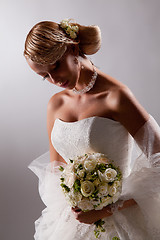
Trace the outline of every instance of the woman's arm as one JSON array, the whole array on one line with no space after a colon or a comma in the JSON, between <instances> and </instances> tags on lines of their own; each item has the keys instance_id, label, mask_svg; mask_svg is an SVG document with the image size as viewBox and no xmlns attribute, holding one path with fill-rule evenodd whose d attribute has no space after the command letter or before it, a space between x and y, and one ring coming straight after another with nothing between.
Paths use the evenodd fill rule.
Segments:
<instances>
[{"instance_id":1,"label":"woman's arm","mask_svg":"<svg viewBox=\"0 0 160 240\"><path fill-rule=\"evenodd\" d=\"M120 122L128 131L133 137L136 142L141 149L144 154L148 157L155 153L159 153L160 151L160 129L158 125L155 120L150 118L149 114L147 112L140 104L132 93L129 88L125 86L125 87L120 88L120 90L116 92L117 96L117 101L113 101L117 103L116 104L112 106L113 115L114 119ZM115 97L113 93L112 98Z\"/></svg>"},{"instance_id":2,"label":"woman's arm","mask_svg":"<svg viewBox=\"0 0 160 240\"><path fill-rule=\"evenodd\" d=\"M64 159L59 155L53 146L51 140L51 134L54 124L56 117L56 113L60 103L59 99L55 94L50 100L48 103L47 110L47 128L49 140L50 157L50 160L51 162L56 160L57 161L63 162L66 163Z\"/></svg>"},{"instance_id":3,"label":"woman's arm","mask_svg":"<svg viewBox=\"0 0 160 240\"><path fill-rule=\"evenodd\" d=\"M123 86L118 88L114 91L112 91L109 97L110 106L112 114L114 119L122 124L128 131L133 137L149 118L149 114L147 112L141 105L137 100L131 91L127 86Z\"/></svg>"}]
</instances>

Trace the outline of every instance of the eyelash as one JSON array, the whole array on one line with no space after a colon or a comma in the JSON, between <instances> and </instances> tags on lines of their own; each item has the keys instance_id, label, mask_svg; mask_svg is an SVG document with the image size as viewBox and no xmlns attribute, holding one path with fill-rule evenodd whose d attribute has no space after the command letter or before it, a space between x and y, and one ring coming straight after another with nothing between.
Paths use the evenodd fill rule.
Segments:
<instances>
[{"instance_id":1,"label":"eyelash","mask_svg":"<svg viewBox=\"0 0 160 240\"><path fill-rule=\"evenodd\" d=\"M58 60L56 63L56 65L54 69L55 71L59 66L60 64ZM44 81L45 81L45 80L48 76L48 74L41 79Z\"/></svg>"}]
</instances>

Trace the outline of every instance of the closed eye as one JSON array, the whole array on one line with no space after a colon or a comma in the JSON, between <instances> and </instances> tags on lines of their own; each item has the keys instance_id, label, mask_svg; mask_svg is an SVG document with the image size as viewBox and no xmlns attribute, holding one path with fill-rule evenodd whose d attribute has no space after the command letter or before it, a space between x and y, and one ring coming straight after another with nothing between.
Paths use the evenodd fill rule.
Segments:
<instances>
[{"instance_id":1,"label":"closed eye","mask_svg":"<svg viewBox=\"0 0 160 240\"><path fill-rule=\"evenodd\" d=\"M59 69L58 68L60 65L60 61L57 61L54 65L54 69L53 70ZM50 76L47 74L42 78L43 81L48 77Z\"/></svg>"}]
</instances>

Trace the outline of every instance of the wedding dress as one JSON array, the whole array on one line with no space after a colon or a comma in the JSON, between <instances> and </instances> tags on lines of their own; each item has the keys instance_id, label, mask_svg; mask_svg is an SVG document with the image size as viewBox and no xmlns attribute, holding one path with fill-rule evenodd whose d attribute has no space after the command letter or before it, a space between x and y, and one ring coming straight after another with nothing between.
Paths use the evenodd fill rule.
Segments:
<instances>
[{"instance_id":1,"label":"wedding dress","mask_svg":"<svg viewBox=\"0 0 160 240\"><path fill-rule=\"evenodd\" d=\"M149 119L133 138L120 123L110 119L102 117L93 116L88 118L83 119L76 122L65 122L56 118L51 135L51 140L53 145L56 150L65 160L68 164L70 158L87 153L98 152L106 154L108 158L114 160L115 164L120 167L123 175L123 183L121 200L134 198L137 203L136 205L126 208L122 210L118 210L118 204L113 207L113 215L104 219L105 222L104 227L106 231L102 234L100 239L105 240L112 240L113 237L117 237L121 240L156 240L160 239L160 151L160 129L151 115ZM60 186L60 175L59 166L64 164L56 161L49 163L49 151L31 163L28 167L39 177L39 193L46 207L42 212L41 216L35 223L35 233L34 238L37 240L78 240L96 239L93 232L95 225L81 223L75 219L70 206L66 201Z\"/></svg>"}]
</instances>

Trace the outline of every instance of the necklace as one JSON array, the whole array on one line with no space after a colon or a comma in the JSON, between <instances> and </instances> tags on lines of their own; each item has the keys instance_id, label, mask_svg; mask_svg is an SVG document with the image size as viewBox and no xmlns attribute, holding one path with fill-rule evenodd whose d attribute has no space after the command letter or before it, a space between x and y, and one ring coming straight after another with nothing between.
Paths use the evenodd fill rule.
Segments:
<instances>
[{"instance_id":1,"label":"necklace","mask_svg":"<svg viewBox=\"0 0 160 240\"><path fill-rule=\"evenodd\" d=\"M91 90L93 87L96 81L98 73L97 75L97 73L93 64L93 70L94 72L92 76L91 80L88 85L84 88L80 90L77 90L75 87L71 90L75 93L78 94L83 94Z\"/></svg>"}]
</instances>

